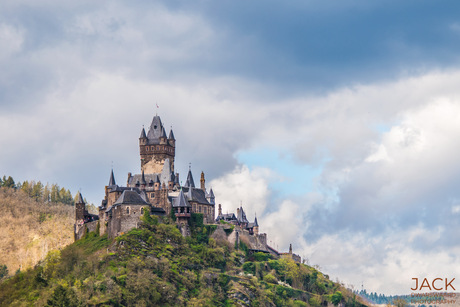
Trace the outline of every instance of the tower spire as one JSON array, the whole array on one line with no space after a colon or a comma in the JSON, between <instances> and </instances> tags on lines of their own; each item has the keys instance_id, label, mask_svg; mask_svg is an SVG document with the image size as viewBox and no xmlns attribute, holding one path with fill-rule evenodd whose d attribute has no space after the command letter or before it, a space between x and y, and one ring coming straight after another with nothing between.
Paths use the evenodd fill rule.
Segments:
<instances>
[{"instance_id":1,"label":"tower spire","mask_svg":"<svg viewBox=\"0 0 460 307\"><path fill-rule=\"evenodd\" d=\"M112 168L110 177L108 186L112 186L116 185L115 179L114 177L113 168Z\"/></svg>"}]
</instances>

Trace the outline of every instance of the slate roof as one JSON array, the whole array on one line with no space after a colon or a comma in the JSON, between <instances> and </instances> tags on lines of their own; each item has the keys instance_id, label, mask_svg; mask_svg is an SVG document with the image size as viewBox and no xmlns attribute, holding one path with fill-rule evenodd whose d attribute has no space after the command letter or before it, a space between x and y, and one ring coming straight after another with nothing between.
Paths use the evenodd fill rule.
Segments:
<instances>
[{"instance_id":1,"label":"slate roof","mask_svg":"<svg viewBox=\"0 0 460 307\"><path fill-rule=\"evenodd\" d=\"M114 204L114 206L119 205L128 205L126 204L135 205L149 205L139 194L139 193L133 190L124 190L122 194L117 200Z\"/></svg>"},{"instance_id":2,"label":"slate roof","mask_svg":"<svg viewBox=\"0 0 460 307\"><path fill-rule=\"evenodd\" d=\"M171 128L168 139L173 140L175 140L174 133L173 135L173 131Z\"/></svg>"},{"instance_id":3,"label":"slate roof","mask_svg":"<svg viewBox=\"0 0 460 307\"><path fill-rule=\"evenodd\" d=\"M218 221L222 220L227 221L236 220L236 218L235 214L231 213L226 213L228 214L223 214L218 216L216 219L216 221Z\"/></svg>"},{"instance_id":4,"label":"slate roof","mask_svg":"<svg viewBox=\"0 0 460 307\"><path fill-rule=\"evenodd\" d=\"M148 140L148 144L159 144L159 140L162 135L164 129L159 116L157 115L155 116L154 116L147 135Z\"/></svg>"},{"instance_id":5,"label":"slate roof","mask_svg":"<svg viewBox=\"0 0 460 307\"><path fill-rule=\"evenodd\" d=\"M195 188L195 186L192 173L190 169L189 168L188 176L187 174L187 179L185 185L186 187L190 187Z\"/></svg>"},{"instance_id":6,"label":"slate roof","mask_svg":"<svg viewBox=\"0 0 460 307\"><path fill-rule=\"evenodd\" d=\"M188 199L189 201L193 201L199 203L199 204L203 204L210 205L210 204L206 198L205 193L203 190L196 188L182 187L182 191L183 189L184 193L187 193ZM191 194L191 199L190 196L190 192Z\"/></svg>"},{"instance_id":7,"label":"slate roof","mask_svg":"<svg viewBox=\"0 0 460 307\"><path fill-rule=\"evenodd\" d=\"M246 217L246 215L241 205L240 208L237 218L240 223L249 223L249 222Z\"/></svg>"},{"instance_id":8,"label":"slate roof","mask_svg":"<svg viewBox=\"0 0 460 307\"><path fill-rule=\"evenodd\" d=\"M85 203L80 192L78 192L76 201L74 202L77 204L83 204Z\"/></svg>"},{"instance_id":9,"label":"slate roof","mask_svg":"<svg viewBox=\"0 0 460 307\"><path fill-rule=\"evenodd\" d=\"M111 173L108 186L115 186L116 184L114 176L113 170L112 168Z\"/></svg>"},{"instance_id":10,"label":"slate roof","mask_svg":"<svg viewBox=\"0 0 460 307\"><path fill-rule=\"evenodd\" d=\"M128 181L128 185L132 186L135 185L139 180L139 184L141 182L142 178L142 174L135 174L130 177ZM150 183L151 180L153 183L158 181L159 183L158 176L160 174L144 174L144 178L146 182Z\"/></svg>"},{"instance_id":11,"label":"slate roof","mask_svg":"<svg viewBox=\"0 0 460 307\"><path fill-rule=\"evenodd\" d=\"M141 133L140 138L147 138L146 135L145 129L143 127Z\"/></svg>"},{"instance_id":12,"label":"slate roof","mask_svg":"<svg viewBox=\"0 0 460 307\"><path fill-rule=\"evenodd\" d=\"M181 190L179 194L176 198L173 199L172 206L175 207L191 207L191 206L186 199L184 194L182 190Z\"/></svg>"}]
</instances>

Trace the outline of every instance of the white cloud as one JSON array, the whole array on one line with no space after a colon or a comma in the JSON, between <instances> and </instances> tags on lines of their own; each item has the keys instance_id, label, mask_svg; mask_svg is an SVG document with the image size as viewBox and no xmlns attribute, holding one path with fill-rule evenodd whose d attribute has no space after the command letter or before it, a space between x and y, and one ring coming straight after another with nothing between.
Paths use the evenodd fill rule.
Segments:
<instances>
[{"instance_id":1,"label":"white cloud","mask_svg":"<svg viewBox=\"0 0 460 307\"><path fill-rule=\"evenodd\" d=\"M252 219L256 213L260 218L264 213L269 200L270 194L268 186L268 181L273 174L269 169L257 168L251 171L246 165L238 165L233 171L211 181L210 186L212 187L216 197L216 203L221 204L223 213L230 212L236 213L236 208L242 205L249 219Z\"/></svg>"}]
</instances>

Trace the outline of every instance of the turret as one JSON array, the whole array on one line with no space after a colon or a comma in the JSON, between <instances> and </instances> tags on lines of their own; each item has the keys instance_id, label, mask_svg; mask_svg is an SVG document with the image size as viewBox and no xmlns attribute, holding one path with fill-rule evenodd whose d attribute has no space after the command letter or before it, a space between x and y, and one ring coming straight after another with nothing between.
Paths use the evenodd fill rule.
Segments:
<instances>
[{"instance_id":1,"label":"turret","mask_svg":"<svg viewBox=\"0 0 460 307\"><path fill-rule=\"evenodd\" d=\"M159 177L157 174L154 184L154 190L156 191L160 189L160 182Z\"/></svg>"},{"instance_id":2,"label":"turret","mask_svg":"<svg viewBox=\"0 0 460 307\"><path fill-rule=\"evenodd\" d=\"M255 217L253 229L253 233L256 235L260 234L259 233L259 227L256 215Z\"/></svg>"},{"instance_id":3,"label":"turret","mask_svg":"<svg viewBox=\"0 0 460 307\"><path fill-rule=\"evenodd\" d=\"M201 190L204 190L202 191L206 192L205 184L205 180L204 173L202 170L200 181L200 184Z\"/></svg>"},{"instance_id":4,"label":"turret","mask_svg":"<svg viewBox=\"0 0 460 307\"><path fill-rule=\"evenodd\" d=\"M108 186L110 187L111 186L115 186L116 184L114 176L113 170L112 168L111 173Z\"/></svg>"},{"instance_id":5,"label":"turret","mask_svg":"<svg viewBox=\"0 0 460 307\"><path fill-rule=\"evenodd\" d=\"M165 130L162 126L162 129L160 139L160 145L163 144L167 144L167 137L165 131Z\"/></svg>"},{"instance_id":6,"label":"turret","mask_svg":"<svg viewBox=\"0 0 460 307\"><path fill-rule=\"evenodd\" d=\"M208 200L210 204L215 205L215 197L212 189L211 187L209 195L209 199Z\"/></svg>"},{"instance_id":7,"label":"turret","mask_svg":"<svg viewBox=\"0 0 460 307\"><path fill-rule=\"evenodd\" d=\"M221 216L222 214L222 207L220 203L218 206L218 216Z\"/></svg>"},{"instance_id":8,"label":"turret","mask_svg":"<svg viewBox=\"0 0 460 307\"><path fill-rule=\"evenodd\" d=\"M187 177L186 183L185 185L186 187L195 188L195 186L192 173L191 171L191 167L189 165L189 171Z\"/></svg>"},{"instance_id":9,"label":"turret","mask_svg":"<svg viewBox=\"0 0 460 307\"><path fill-rule=\"evenodd\" d=\"M75 202L76 224L79 224L79 221L82 225L84 220L85 207L85 203L80 192L78 192Z\"/></svg>"},{"instance_id":10,"label":"turret","mask_svg":"<svg viewBox=\"0 0 460 307\"><path fill-rule=\"evenodd\" d=\"M139 138L139 144L142 145L146 145L147 143L147 138L144 127L143 127L141 131L141 134Z\"/></svg>"},{"instance_id":11,"label":"turret","mask_svg":"<svg viewBox=\"0 0 460 307\"><path fill-rule=\"evenodd\" d=\"M173 147L175 147L175 139L174 134L172 128L171 128L168 139L169 146L170 144Z\"/></svg>"},{"instance_id":12,"label":"turret","mask_svg":"<svg viewBox=\"0 0 460 307\"><path fill-rule=\"evenodd\" d=\"M145 178L144 171L142 171L142 173L140 185L141 190L145 190L146 184L147 184Z\"/></svg>"}]
</instances>

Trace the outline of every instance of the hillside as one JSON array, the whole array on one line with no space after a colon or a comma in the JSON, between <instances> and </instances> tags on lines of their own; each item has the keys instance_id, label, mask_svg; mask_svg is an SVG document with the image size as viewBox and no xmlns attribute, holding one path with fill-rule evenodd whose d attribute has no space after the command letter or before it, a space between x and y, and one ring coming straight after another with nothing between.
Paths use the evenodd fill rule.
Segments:
<instances>
[{"instance_id":1,"label":"hillside","mask_svg":"<svg viewBox=\"0 0 460 307\"><path fill-rule=\"evenodd\" d=\"M84 238L65 248L60 252L50 252L44 261L34 268L18 274L0 284L0 305L18 306L23 305L76 306L81 305L104 306L304 306L318 306L333 302L337 304L341 302L348 306L362 306L355 295L338 284L331 281L319 271L311 267L286 259L274 260L268 254L258 253L249 256L246 246L233 246L225 240L213 239L210 235L216 226L202 224L202 215L197 214L192 225L192 237L183 238L175 224L167 217L162 223L147 213L142 218L143 223L140 228L131 231L110 242L106 236L89 233Z\"/></svg>"},{"instance_id":2,"label":"hillside","mask_svg":"<svg viewBox=\"0 0 460 307\"><path fill-rule=\"evenodd\" d=\"M67 205L61 203L45 202L44 200L30 197L23 189L17 189L6 187L0 187L0 211L2 216L0 220L0 266L6 266L10 274L14 274L18 269L24 270L35 265L46 256L49 251L62 248L73 242L73 224L74 210L73 206Z\"/></svg>"}]
</instances>

